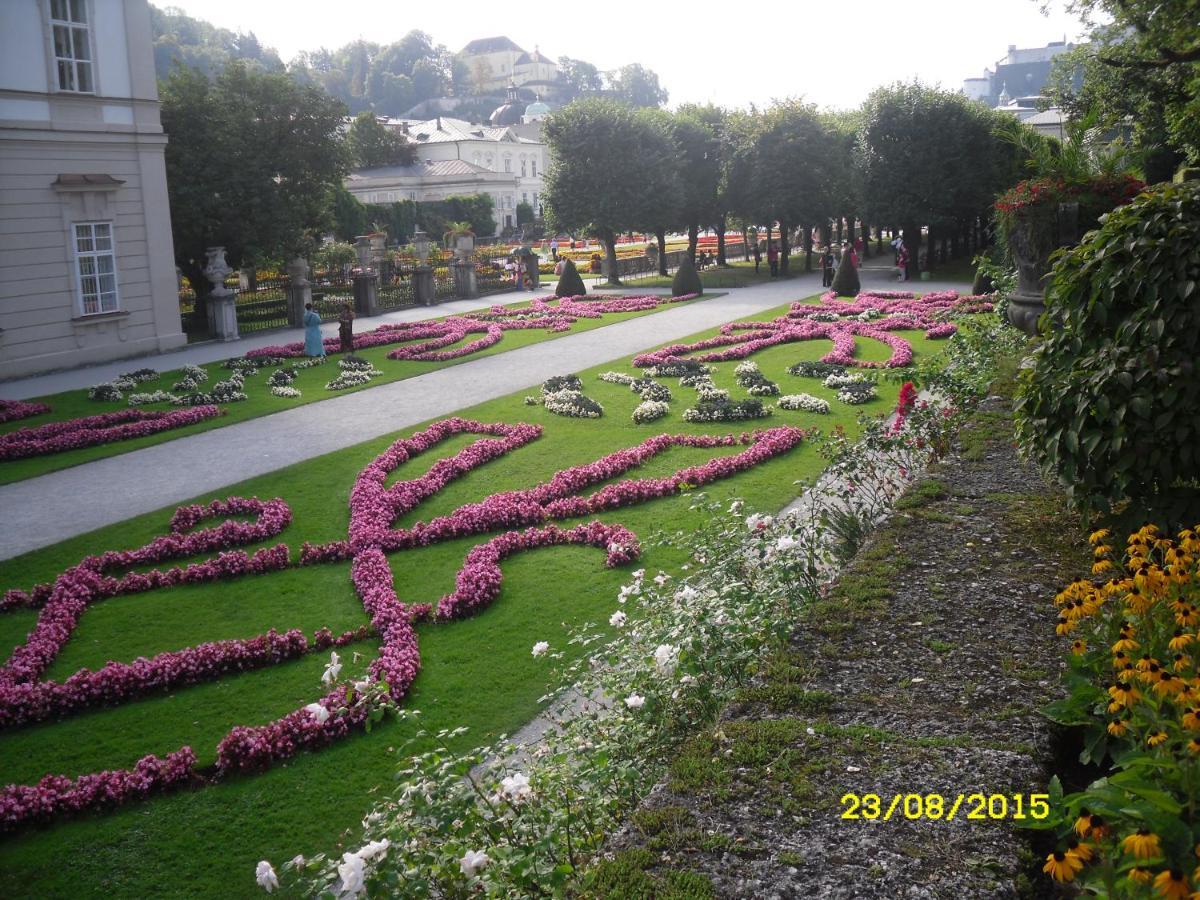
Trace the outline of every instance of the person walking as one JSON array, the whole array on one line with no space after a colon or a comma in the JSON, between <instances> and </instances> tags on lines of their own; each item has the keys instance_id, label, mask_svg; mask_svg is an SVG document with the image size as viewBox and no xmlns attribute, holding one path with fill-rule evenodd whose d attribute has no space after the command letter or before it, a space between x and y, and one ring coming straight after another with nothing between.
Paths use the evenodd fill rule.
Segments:
<instances>
[{"instance_id":1,"label":"person walking","mask_svg":"<svg viewBox=\"0 0 1200 900\"><path fill-rule=\"evenodd\" d=\"M832 248L827 244L823 249L821 256L822 276L822 287L829 287L832 285L834 276L834 256Z\"/></svg>"},{"instance_id":2,"label":"person walking","mask_svg":"<svg viewBox=\"0 0 1200 900\"><path fill-rule=\"evenodd\" d=\"M762 257L760 246L757 242L753 246L753 256L756 274L758 275Z\"/></svg>"},{"instance_id":3,"label":"person walking","mask_svg":"<svg viewBox=\"0 0 1200 900\"><path fill-rule=\"evenodd\" d=\"M303 322L305 329L305 342L304 351L306 356L313 357L324 357L326 354L320 329L321 317L314 309L312 302L305 304L305 314L303 318Z\"/></svg>"},{"instance_id":4,"label":"person walking","mask_svg":"<svg viewBox=\"0 0 1200 900\"><path fill-rule=\"evenodd\" d=\"M771 277L777 277L779 266L779 252L776 244L773 242L768 246L767 256Z\"/></svg>"},{"instance_id":5,"label":"person walking","mask_svg":"<svg viewBox=\"0 0 1200 900\"><path fill-rule=\"evenodd\" d=\"M896 253L898 281L908 281L909 252L902 241L897 246Z\"/></svg>"},{"instance_id":6,"label":"person walking","mask_svg":"<svg viewBox=\"0 0 1200 900\"><path fill-rule=\"evenodd\" d=\"M549 247L554 262L558 262L558 248L559 246L556 238L551 240Z\"/></svg>"},{"instance_id":7,"label":"person walking","mask_svg":"<svg viewBox=\"0 0 1200 900\"><path fill-rule=\"evenodd\" d=\"M342 353L348 354L353 352L353 324L355 315L351 302L345 302L338 317L339 327L339 335Z\"/></svg>"}]
</instances>

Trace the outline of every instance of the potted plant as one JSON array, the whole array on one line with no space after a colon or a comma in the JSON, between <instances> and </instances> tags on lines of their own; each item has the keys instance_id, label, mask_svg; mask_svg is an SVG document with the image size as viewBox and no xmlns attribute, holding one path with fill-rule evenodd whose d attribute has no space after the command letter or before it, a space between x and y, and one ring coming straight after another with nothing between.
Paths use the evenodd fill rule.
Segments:
<instances>
[{"instance_id":1,"label":"potted plant","mask_svg":"<svg viewBox=\"0 0 1200 900\"><path fill-rule=\"evenodd\" d=\"M446 248L452 250L460 260L466 259L475 247L475 236L470 221L449 222L443 238Z\"/></svg>"},{"instance_id":2,"label":"potted plant","mask_svg":"<svg viewBox=\"0 0 1200 900\"><path fill-rule=\"evenodd\" d=\"M1099 146L1098 131L1079 128L1063 143L1037 135L1024 128L1008 138L1029 156L1029 167L1036 173L999 196L994 204L998 238L1010 254L1018 274L1017 287L1010 297L1007 312L1009 322L1029 334L1037 333L1039 320L1044 310L1045 282L1051 268L1051 256L1057 249L1076 244L1085 232L1095 227L1101 215L1131 200L1146 186L1139 179L1121 170L1125 162L1124 148L1118 143Z\"/></svg>"}]
</instances>

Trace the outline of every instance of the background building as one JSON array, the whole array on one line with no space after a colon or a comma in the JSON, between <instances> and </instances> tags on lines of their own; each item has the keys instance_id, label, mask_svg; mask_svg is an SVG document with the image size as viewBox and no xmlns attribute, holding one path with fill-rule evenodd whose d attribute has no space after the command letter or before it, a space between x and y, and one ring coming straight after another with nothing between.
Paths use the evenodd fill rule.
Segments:
<instances>
[{"instance_id":1,"label":"background building","mask_svg":"<svg viewBox=\"0 0 1200 900\"><path fill-rule=\"evenodd\" d=\"M530 54L506 36L498 36L471 41L458 54L468 71L478 94L503 94L510 83L548 99L555 99L560 88L559 69L555 62L541 53L537 48Z\"/></svg>"},{"instance_id":2,"label":"background building","mask_svg":"<svg viewBox=\"0 0 1200 900\"><path fill-rule=\"evenodd\" d=\"M386 203L404 200L424 201L441 200L451 196L486 194L492 196L495 208L494 217L499 229L516 226L516 206L522 202L529 203L539 216L544 173L548 160L548 148L540 141L539 124L498 127L474 125L460 119L437 117L428 120L384 119L385 126L398 131L417 146L418 163L411 166L395 166L356 170L346 178L345 187L358 199L367 203Z\"/></svg>"},{"instance_id":3,"label":"background building","mask_svg":"<svg viewBox=\"0 0 1200 900\"><path fill-rule=\"evenodd\" d=\"M4 0L0 51L0 379L171 349L186 343L180 321L164 163L165 138L160 125L149 12L146 0Z\"/></svg>"},{"instance_id":4,"label":"background building","mask_svg":"<svg viewBox=\"0 0 1200 900\"><path fill-rule=\"evenodd\" d=\"M992 107L1008 105L1013 98L1038 97L1048 78L1054 58L1073 49L1078 45L1064 41L1049 42L1045 47L1019 49L1014 45L1009 45L1007 55L995 63L993 68L985 68L983 76L965 79L963 83L963 93L970 98L981 101Z\"/></svg>"}]
</instances>

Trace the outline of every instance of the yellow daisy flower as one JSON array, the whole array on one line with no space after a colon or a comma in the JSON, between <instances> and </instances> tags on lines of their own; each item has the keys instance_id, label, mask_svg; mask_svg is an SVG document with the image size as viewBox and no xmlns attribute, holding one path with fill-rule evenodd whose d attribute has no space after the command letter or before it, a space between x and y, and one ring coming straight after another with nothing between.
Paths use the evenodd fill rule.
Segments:
<instances>
[{"instance_id":1,"label":"yellow daisy flower","mask_svg":"<svg viewBox=\"0 0 1200 900\"><path fill-rule=\"evenodd\" d=\"M1161 855L1161 849L1159 837L1146 829L1140 829L1136 832L1126 837L1122 842L1122 849L1138 859L1151 859Z\"/></svg>"},{"instance_id":2,"label":"yellow daisy flower","mask_svg":"<svg viewBox=\"0 0 1200 900\"><path fill-rule=\"evenodd\" d=\"M1160 872L1154 880L1154 886L1159 895L1167 900L1185 900L1189 897L1190 891L1187 878L1181 871L1172 869Z\"/></svg>"},{"instance_id":3,"label":"yellow daisy flower","mask_svg":"<svg viewBox=\"0 0 1200 900\"><path fill-rule=\"evenodd\" d=\"M1084 655L1087 651L1087 639L1077 639L1072 644L1071 651L1073 655Z\"/></svg>"},{"instance_id":4,"label":"yellow daisy flower","mask_svg":"<svg viewBox=\"0 0 1200 900\"><path fill-rule=\"evenodd\" d=\"M1060 851L1055 851L1047 856L1043 871L1051 876L1055 881L1063 883L1072 881L1077 873L1082 870L1083 864L1076 856Z\"/></svg>"},{"instance_id":5,"label":"yellow daisy flower","mask_svg":"<svg viewBox=\"0 0 1200 900\"><path fill-rule=\"evenodd\" d=\"M1148 735L1146 742L1148 746L1153 747L1158 746L1166 742L1168 738L1167 732L1161 730Z\"/></svg>"},{"instance_id":6,"label":"yellow daisy flower","mask_svg":"<svg viewBox=\"0 0 1200 900\"><path fill-rule=\"evenodd\" d=\"M1106 528L1102 528L1092 533L1089 537L1089 543L1094 546L1103 543L1103 541L1110 537L1112 533L1110 529Z\"/></svg>"},{"instance_id":7,"label":"yellow daisy flower","mask_svg":"<svg viewBox=\"0 0 1200 900\"><path fill-rule=\"evenodd\" d=\"M1148 884L1152 881L1153 873L1149 870L1137 867L1128 870L1127 876L1130 881L1139 884Z\"/></svg>"},{"instance_id":8,"label":"yellow daisy flower","mask_svg":"<svg viewBox=\"0 0 1200 900\"><path fill-rule=\"evenodd\" d=\"M1172 650L1182 650L1195 641L1194 635L1181 629L1176 629L1172 638L1168 643L1168 647Z\"/></svg>"}]
</instances>

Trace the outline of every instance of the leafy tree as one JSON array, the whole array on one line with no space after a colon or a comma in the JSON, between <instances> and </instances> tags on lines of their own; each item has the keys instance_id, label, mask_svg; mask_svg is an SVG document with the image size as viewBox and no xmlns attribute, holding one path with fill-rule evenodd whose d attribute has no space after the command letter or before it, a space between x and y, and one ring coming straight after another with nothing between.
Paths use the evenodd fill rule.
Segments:
<instances>
[{"instance_id":1,"label":"leafy tree","mask_svg":"<svg viewBox=\"0 0 1200 900\"><path fill-rule=\"evenodd\" d=\"M646 107L657 107L666 104L669 97L667 91L660 86L658 76L652 71L636 63L623 66L614 72L608 73L608 87L616 98L633 106Z\"/></svg>"},{"instance_id":2,"label":"leafy tree","mask_svg":"<svg viewBox=\"0 0 1200 900\"><path fill-rule=\"evenodd\" d=\"M559 77L566 84L568 98L573 99L589 93L595 93L601 90L603 86L603 79L597 67L584 61L563 56L558 59Z\"/></svg>"},{"instance_id":3,"label":"leafy tree","mask_svg":"<svg viewBox=\"0 0 1200 900\"><path fill-rule=\"evenodd\" d=\"M518 226L528 224L534 222L534 213L532 205L523 201L517 204L516 211L516 222Z\"/></svg>"},{"instance_id":4,"label":"leafy tree","mask_svg":"<svg viewBox=\"0 0 1200 900\"><path fill-rule=\"evenodd\" d=\"M374 113L365 111L356 116L346 136L346 145L352 167L365 168L392 165L411 165L417 160L416 146L380 123Z\"/></svg>"},{"instance_id":5,"label":"leafy tree","mask_svg":"<svg viewBox=\"0 0 1200 900\"><path fill-rule=\"evenodd\" d=\"M791 100L776 104L765 112L738 117L734 152L730 174L732 211L752 221L771 225L778 221L780 242L780 272L788 273L789 237L793 228L826 220L832 213L831 170L835 163L835 146L830 133L812 105Z\"/></svg>"},{"instance_id":6,"label":"leafy tree","mask_svg":"<svg viewBox=\"0 0 1200 900\"><path fill-rule=\"evenodd\" d=\"M645 188L646 194L643 198L643 217L633 227L655 234L657 243L657 261L659 274L664 276L668 273L666 253L666 232L678 227L681 222L681 200L684 189L683 184L682 158L675 131L676 119L670 112L657 108L644 108L636 111L644 125L655 135L655 139L660 145L665 158L670 161L669 169L658 171L656 177L648 179Z\"/></svg>"},{"instance_id":7,"label":"leafy tree","mask_svg":"<svg viewBox=\"0 0 1200 900\"><path fill-rule=\"evenodd\" d=\"M679 108L671 120L672 134L680 152L680 197L678 219L680 226L688 232L688 257L695 262L699 228L717 224L723 213L720 203L723 169L723 143L724 111L714 106L685 105Z\"/></svg>"},{"instance_id":8,"label":"leafy tree","mask_svg":"<svg viewBox=\"0 0 1200 900\"><path fill-rule=\"evenodd\" d=\"M202 276L206 246L225 245L229 263L235 267L262 259L286 257L311 247L330 222L334 195L345 173L345 157L339 132L346 107L317 88L299 85L286 75L262 73L234 61L212 83L198 70L176 68L162 88L162 123L168 138L166 164L176 260L203 304L210 286Z\"/></svg>"},{"instance_id":9,"label":"leafy tree","mask_svg":"<svg viewBox=\"0 0 1200 900\"><path fill-rule=\"evenodd\" d=\"M859 275L856 267L851 261L849 252L843 254L843 255L834 277L831 288L838 296L853 297L857 295L861 288Z\"/></svg>"},{"instance_id":10,"label":"leafy tree","mask_svg":"<svg viewBox=\"0 0 1200 900\"><path fill-rule=\"evenodd\" d=\"M334 191L332 210L332 221L331 226L335 236L340 241L352 241L357 236L366 233L371 225L372 219L367 207L340 184Z\"/></svg>"},{"instance_id":11,"label":"leafy tree","mask_svg":"<svg viewBox=\"0 0 1200 900\"><path fill-rule=\"evenodd\" d=\"M546 119L543 132L553 160L545 179L544 203L555 227L571 233L586 231L597 237L606 247L610 284L620 284L616 264L615 241L618 232L634 229L657 218L656 206L675 175L678 154L669 134L649 116L641 115L631 107L607 99L593 98L572 102Z\"/></svg>"},{"instance_id":12,"label":"leafy tree","mask_svg":"<svg viewBox=\"0 0 1200 900\"><path fill-rule=\"evenodd\" d=\"M199 70L208 77L215 77L230 60L244 60L247 64L266 71L279 72L285 68L275 50L263 47L253 33L239 33L216 27L205 21L193 18L174 8L159 9L151 5L150 10L156 74L160 80L166 79L176 64Z\"/></svg>"},{"instance_id":13,"label":"leafy tree","mask_svg":"<svg viewBox=\"0 0 1200 900\"><path fill-rule=\"evenodd\" d=\"M987 210L995 193L1007 186L1003 180L1013 174L1013 148L994 135L999 116L955 92L931 88L916 83L898 83L875 90L864 104L858 142L867 217L872 221L901 224L912 267L917 268L922 225L931 228L931 247L936 231L956 227Z\"/></svg>"}]
</instances>

